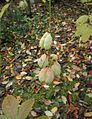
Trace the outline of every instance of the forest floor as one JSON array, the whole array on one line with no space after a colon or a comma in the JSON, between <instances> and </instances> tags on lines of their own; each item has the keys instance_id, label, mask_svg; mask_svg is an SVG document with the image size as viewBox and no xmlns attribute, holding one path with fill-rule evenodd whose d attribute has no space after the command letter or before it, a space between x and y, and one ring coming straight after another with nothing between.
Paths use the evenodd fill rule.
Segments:
<instances>
[{"instance_id":1,"label":"forest floor","mask_svg":"<svg viewBox=\"0 0 92 119\"><path fill-rule=\"evenodd\" d=\"M24 101L30 98L35 98L35 103L33 108L28 119L34 119L42 115L50 116L53 119L92 119L92 42L91 40L84 44L84 43L80 44L79 39L74 37L74 35L76 28L75 24L78 17L82 15L88 14L92 14L92 9L89 10L87 6L84 6L78 3L74 4L73 3L65 5L61 3L58 5L57 3L52 9L52 17L49 21L49 16L47 10L43 5L39 4L34 6L32 10L33 14L33 18L30 19L28 16L18 13L14 12L15 13L10 12L7 14L2 23L3 24L2 37L5 41L2 40L0 53L2 54L2 63L0 62L1 71L0 72L0 107L3 100L6 95L11 94L15 96L20 100ZM55 79L52 84L48 85L39 82L37 75L40 69L37 63L37 60L45 51L40 50L39 45L39 41L43 34L48 30L50 21L51 31L53 36L52 53L57 54L59 58L59 62L61 66L62 70L61 79Z\"/></svg>"}]
</instances>

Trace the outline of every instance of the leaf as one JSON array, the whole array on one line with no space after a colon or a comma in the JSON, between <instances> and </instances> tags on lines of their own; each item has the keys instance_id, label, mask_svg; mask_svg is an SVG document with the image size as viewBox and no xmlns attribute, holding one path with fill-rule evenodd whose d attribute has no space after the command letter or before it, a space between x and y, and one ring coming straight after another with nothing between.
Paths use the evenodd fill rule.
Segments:
<instances>
[{"instance_id":1,"label":"leaf","mask_svg":"<svg viewBox=\"0 0 92 119\"><path fill-rule=\"evenodd\" d=\"M80 37L85 31L88 26L87 22L86 24L84 24L77 26L75 34L75 36L79 36Z\"/></svg>"},{"instance_id":2,"label":"leaf","mask_svg":"<svg viewBox=\"0 0 92 119\"><path fill-rule=\"evenodd\" d=\"M57 107L53 107L51 110L51 111L54 115L57 111L59 109Z\"/></svg>"},{"instance_id":3,"label":"leaf","mask_svg":"<svg viewBox=\"0 0 92 119\"><path fill-rule=\"evenodd\" d=\"M20 9L25 10L27 8L28 4L26 0L22 0L24 1L20 1L19 4L19 8L22 8Z\"/></svg>"},{"instance_id":4,"label":"leaf","mask_svg":"<svg viewBox=\"0 0 92 119\"><path fill-rule=\"evenodd\" d=\"M9 2L11 0L6 0L6 2Z\"/></svg>"},{"instance_id":5,"label":"leaf","mask_svg":"<svg viewBox=\"0 0 92 119\"><path fill-rule=\"evenodd\" d=\"M41 47L41 49L44 49L44 41L45 37L44 34L39 43L39 47Z\"/></svg>"},{"instance_id":6,"label":"leaf","mask_svg":"<svg viewBox=\"0 0 92 119\"><path fill-rule=\"evenodd\" d=\"M75 83L73 90L78 90L78 88L80 84L80 82L76 82L78 83Z\"/></svg>"},{"instance_id":7,"label":"leaf","mask_svg":"<svg viewBox=\"0 0 92 119\"><path fill-rule=\"evenodd\" d=\"M32 76L25 76L25 79L28 80L32 80L33 79Z\"/></svg>"},{"instance_id":8,"label":"leaf","mask_svg":"<svg viewBox=\"0 0 92 119\"><path fill-rule=\"evenodd\" d=\"M92 26L92 15L90 15L89 18L90 23Z\"/></svg>"},{"instance_id":9,"label":"leaf","mask_svg":"<svg viewBox=\"0 0 92 119\"><path fill-rule=\"evenodd\" d=\"M84 115L86 117L92 117L92 112L85 112Z\"/></svg>"},{"instance_id":10,"label":"leaf","mask_svg":"<svg viewBox=\"0 0 92 119\"><path fill-rule=\"evenodd\" d=\"M22 104L19 108L19 119L26 119L29 113L32 109L34 102L34 100L32 99L30 99L26 101L22 103Z\"/></svg>"},{"instance_id":11,"label":"leaf","mask_svg":"<svg viewBox=\"0 0 92 119\"><path fill-rule=\"evenodd\" d=\"M64 96L62 96L62 100L65 105L67 102L67 98Z\"/></svg>"},{"instance_id":12,"label":"leaf","mask_svg":"<svg viewBox=\"0 0 92 119\"><path fill-rule=\"evenodd\" d=\"M53 81L54 86L55 85L58 85L62 83L61 81L56 79L56 80Z\"/></svg>"},{"instance_id":13,"label":"leaf","mask_svg":"<svg viewBox=\"0 0 92 119\"><path fill-rule=\"evenodd\" d=\"M44 46L45 50L49 50L51 47L52 42L52 38L50 33L48 33L46 39L45 37Z\"/></svg>"},{"instance_id":14,"label":"leaf","mask_svg":"<svg viewBox=\"0 0 92 119\"><path fill-rule=\"evenodd\" d=\"M19 74L22 76L24 76L28 73L24 71L23 71Z\"/></svg>"},{"instance_id":15,"label":"leaf","mask_svg":"<svg viewBox=\"0 0 92 119\"><path fill-rule=\"evenodd\" d=\"M46 0L42 0L43 3L46 3Z\"/></svg>"},{"instance_id":16,"label":"leaf","mask_svg":"<svg viewBox=\"0 0 92 119\"><path fill-rule=\"evenodd\" d=\"M30 4L34 4L35 2L35 0L30 0ZM26 0L26 1L27 1L28 0Z\"/></svg>"},{"instance_id":17,"label":"leaf","mask_svg":"<svg viewBox=\"0 0 92 119\"><path fill-rule=\"evenodd\" d=\"M51 54L50 57L52 60L53 61L57 61L58 58L56 54Z\"/></svg>"},{"instance_id":18,"label":"leaf","mask_svg":"<svg viewBox=\"0 0 92 119\"><path fill-rule=\"evenodd\" d=\"M86 33L84 34L80 37L80 41L84 42L84 43L88 41L90 37L90 35Z\"/></svg>"},{"instance_id":19,"label":"leaf","mask_svg":"<svg viewBox=\"0 0 92 119\"><path fill-rule=\"evenodd\" d=\"M66 77L67 81L71 81L70 82L74 80L72 79L71 75L67 75Z\"/></svg>"},{"instance_id":20,"label":"leaf","mask_svg":"<svg viewBox=\"0 0 92 119\"><path fill-rule=\"evenodd\" d=\"M55 76L60 76L61 72L61 66L60 65L57 61L55 62L54 63L51 67L51 68L53 71Z\"/></svg>"},{"instance_id":21,"label":"leaf","mask_svg":"<svg viewBox=\"0 0 92 119\"><path fill-rule=\"evenodd\" d=\"M92 2L92 0L79 0L83 3L87 3Z\"/></svg>"},{"instance_id":22,"label":"leaf","mask_svg":"<svg viewBox=\"0 0 92 119\"><path fill-rule=\"evenodd\" d=\"M15 77L17 80L21 80L22 78L23 77L19 74Z\"/></svg>"},{"instance_id":23,"label":"leaf","mask_svg":"<svg viewBox=\"0 0 92 119\"><path fill-rule=\"evenodd\" d=\"M86 24L80 25L78 26L76 32L75 31L75 36L79 36L80 37L80 41L85 42L87 42L89 39L91 35L92 37L92 25L87 24L89 23L84 23Z\"/></svg>"},{"instance_id":24,"label":"leaf","mask_svg":"<svg viewBox=\"0 0 92 119\"><path fill-rule=\"evenodd\" d=\"M50 119L46 116L41 116L36 119Z\"/></svg>"},{"instance_id":25,"label":"leaf","mask_svg":"<svg viewBox=\"0 0 92 119\"><path fill-rule=\"evenodd\" d=\"M18 103L17 99L13 96L11 95L9 95L5 97L2 104L2 109L6 117L12 119L16 119L17 114L18 110Z\"/></svg>"},{"instance_id":26,"label":"leaf","mask_svg":"<svg viewBox=\"0 0 92 119\"><path fill-rule=\"evenodd\" d=\"M48 111L45 111L46 116L51 117L53 116L53 113L52 112L47 110Z\"/></svg>"},{"instance_id":27,"label":"leaf","mask_svg":"<svg viewBox=\"0 0 92 119\"><path fill-rule=\"evenodd\" d=\"M48 61L48 56L47 58L46 54L44 54L39 58L38 63L39 67L43 68L47 66L48 66L49 62Z\"/></svg>"},{"instance_id":28,"label":"leaf","mask_svg":"<svg viewBox=\"0 0 92 119\"><path fill-rule=\"evenodd\" d=\"M89 19L88 15L83 15L79 17L76 22L76 25L80 25L88 22L88 17Z\"/></svg>"},{"instance_id":29,"label":"leaf","mask_svg":"<svg viewBox=\"0 0 92 119\"><path fill-rule=\"evenodd\" d=\"M85 29L83 33L82 33L80 38L82 39L79 39L83 42L87 42L89 39L91 35L92 37L92 26L87 24L85 24Z\"/></svg>"},{"instance_id":30,"label":"leaf","mask_svg":"<svg viewBox=\"0 0 92 119\"><path fill-rule=\"evenodd\" d=\"M2 18L5 12L8 8L10 5L10 3L7 3L6 6L5 4L1 10L0 14L0 18Z\"/></svg>"},{"instance_id":31,"label":"leaf","mask_svg":"<svg viewBox=\"0 0 92 119\"><path fill-rule=\"evenodd\" d=\"M7 119L5 115L0 115L0 119Z\"/></svg>"},{"instance_id":32,"label":"leaf","mask_svg":"<svg viewBox=\"0 0 92 119\"><path fill-rule=\"evenodd\" d=\"M37 117L38 115L35 111L31 111L31 115L34 117Z\"/></svg>"},{"instance_id":33,"label":"leaf","mask_svg":"<svg viewBox=\"0 0 92 119\"><path fill-rule=\"evenodd\" d=\"M92 93L87 93L89 94L85 94L90 98L92 98Z\"/></svg>"},{"instance_id":34,"label":"leaf","mask_svg":"<svg viewBox=\"0 0 92 119\"><path fill-rule=\"evenodd\" d=\"M40 82L44 82L49 84L50 83L54 80L54 74L51 68L47 67L45 68L44 68L40 71L39 76L39 80Z\"/></svg>"},{"instance_id":35,"label":"leaf","mask_svg":"<svg viewBox=\"0 0 92 119\"><path fill-rule=\"evenodd\" d=\"M50 33L46 32L42 37L39 43L39 45L41 48L41 49L45 48L43 49L48 50L51 48L52 41L52 37Z\"/></svg>"}]
</instances>

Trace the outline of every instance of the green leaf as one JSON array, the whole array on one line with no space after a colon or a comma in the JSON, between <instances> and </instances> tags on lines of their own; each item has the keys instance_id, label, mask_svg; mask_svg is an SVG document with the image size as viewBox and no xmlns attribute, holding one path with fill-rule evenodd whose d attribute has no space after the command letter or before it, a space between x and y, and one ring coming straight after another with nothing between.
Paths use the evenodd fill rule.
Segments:
<instances>
[{"instance_id":1,"label":"green leaf","mask_svg":"<svg viewBox=\"0 0 92 119\"><path fill-rule=\"evenodd\" d=\"M45 48L43 49L48 50L51 48L52 41L52 37L50 33L46 32L42 37L39 43L39 45L41 48L41 49Z\"/></svg>"},{"instance_id":2,"label":"green leaf","mask_svg":"<svg viewBox=\"0 0 92 119\"><path fill-rule=\"evenodd\" d=\"M79 0L83 3L87 3L92 2L92 0Z\"/></svg>"},{"instance_id":3,"label":"green leaf","mask_svg":"<svg viewBox=\"0 0 92 119\"><path fill-rule=\"evenodd\" d=\"M87 93L89 94L85 94L90 98L92 98L92 93Z\"/></svg>"},{"instance_id":4,"label":"green leaf","mask_svg":"<svg viewBox=\"0 0 92 119\"><path fill-rule=\"evenodd\" d=\"M50 33L48 33L47 36L44 41L44 46L45 50L49 50L51 47L52 41L52 37Z\"/></svg>"},{"instance_id":5,"label":"green leaf","mask_svg":"<svg viewBox=\"0 0 92 119\"><path fill-rule=\"evenodd\" d=\"M89 39L91 35L92 37L92 25L91 25L87 23L77 26L76 30L75 35L76 36L80 37L80 41L85 42L87 42Z\"/></svg>"},{"instance_id":6,"label":"green leaf","mask_svg":"<svg viewBox=\"0 0 92 119\"><path fill-rule=\"evenodd\" d=\"M42 0L43 3L46 3L46 0Z\"/></svg>"},{"instance_id":7,"label":"green leaf","mask_svg":"<svg viewBox=\"0 0 92 119\"><path fill-rule=\"evenodd\" d=\"M42 50L44 47L44 40L45 36L44 34L39 43L39 48L40 46Z\"/></svg>"},{"instance_id":8,"label":"green leaf","mask_svg":"<svg viewBox=\"0 0 92 119\"><path fill-rule=\"evenodd\" d=\"M52 61L57 61L58 59L57 55L55 54L51 54L50 57Z\"/></svg>"},{"instance_id":9,"label":"green leaf","mask_svg":"<svg viewBox=\"0 0 92 119\"><path fill-rule=\"evenodd\" d=\"M19 108L19 119L26 119L29 113L32 109L34 102L34 100L32 99L30 99L26 101L22 103L22 104Z\"/></svg>"},{"instance_id":10,"label":"green leaf","mask_svg":"<svg viewBox=\"0 0 92 119\"><path fill-rule=\"evenodd\" d=\"M80 41L81 40L83 42L87 42L89 39L91 35L92 37L92 26L90 25L86 25L85 23L86 26L84 30L82 31L84 31L81 35Z\"/></svg>"},{"instance_id":11,"label":"green leaf","mask_svg":"<svg viewBox=\"0 0 92 119\"><path fill-rule=\"evenodd\" d=\"M6 2L10 2L10 0L6 0Z\"/></svg>"},{"instance_id":12,"label":"green leaf","mask_svg":"<svg viewBox=\"0 0 92 119\"><path fill-rule=\"evenodd\" d=\"M5 115L0 115L0 119L7 119Z\"/></svg>"},{"instance_id":13,"label":"green leaf","mask_svg":"<svg viewBox=\"0 0 92 119\"><path fill-rule=\"evenodd\" d=\"M8 97L7 95L3 101L2 105L2 109L6 117L12 119L16 119L17 114L18 110L18 103L17 99L13 96L12 95L8 95Z\"/></svg>"},{"instance_id":14,"label":"green leaf","mask_svg":"<svg viewBox=\"0 0 92 119\"><path fill-rule=\"evenodd\" d=\"M50 119L46 116L41 116L36 119Z\"/></svg>"},{"instance_id":15,"label":"green leaf","mask_svg":"<svg viewBox=\"0 0 92 119\"><path fill-rule=\"evenodd\" d=\"M88 22L88 17L89 19L88 15L85 15L81 16L77 19L76 24L76 25L80 25Z\"/></svg>"},{"instance_id":16,"label":"green leaf","mask_svg":"<svg viewBox=\"0 0 92 119\"><path fill-rule=\"evenodd\" d=\"M51 67L51 68L53 71L55 76L58 76L56 77L60 76L61 72L61 66L60 65L57 61L55 62L54 63Z\"/></svg>"},{"instance_id":17,"label":"green leaf","mask_svg":"<svg viewBox=\"0 0 92 119\"><path fill-rule=\"evenodd\" d=\"M23 10L25 10L28 6L28 4L26 0L23 0L19 2L19 6L17 6Z\"/></svg>"},{"instance_id":18,"label":"green leaf","mask_svg":"<svg viewBox=\"0 0 92 119\"><path fill-rule=\"evenodd\" d=\"M92 15L90 15L89 18L90 23L92 26Z\"/></svg>"},{"instance_id":19,"label":"green leaf","mask_svg":"<svg viewBox=\"0 0 92 119\"><path fill-rule=\"evenodd\" d=\"M80 38L80 41L84 42L84 43L88 41L90 37L90 35L86 33L87 34L83 34Z\"/></svg>"},{"instance_id":20,"label":"green leaf","mask_svg":"<svg viewBox=\"0 0 92 119\"><path fill-rule=\"evenodd\" d=\"M5 4L1 10L0 14L0 18L2 18L5 12L6 10L7 12L7 10L10 5L10 3L7 3L6 6Z\"/></svg>"},{"instance_id":21,"label":"green leaf","mask_svg":"<svg viewBox=\"0 0 92 119\"><path fill-rule=\"evenodd\" d=\"M48 56L45 54L44 54L38 59L38 63L39 67L43 68L47 66L48 66L49 62L48 61Z\"/></svg>"}]
</instances>

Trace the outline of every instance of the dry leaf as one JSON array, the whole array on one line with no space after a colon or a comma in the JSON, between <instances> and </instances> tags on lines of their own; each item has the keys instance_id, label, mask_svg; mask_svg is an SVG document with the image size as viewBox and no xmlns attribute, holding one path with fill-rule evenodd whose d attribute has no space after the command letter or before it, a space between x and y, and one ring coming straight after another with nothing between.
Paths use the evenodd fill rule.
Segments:
<instances>
[{"instance_id":1,"label":"dry leaf","mask_svg":"<svg viewBox=\"0 0 92 119\"><path fill-rule=\"evenodd\" d=\"M67 80L69 81L73 81L73 80L70 76L66 76Z\"/></svg>"},{"instance_id":2,"label":"dry leaf","mask_svg":"<svg viewBox=\"0 0 92 119\"><path fill-rule=\"evenodd\" d=\"M44 103L45 105L49 105L53 102L50 100L45 100Z\"/></svg>"},{"instance_id":3,"label":"dry leaf","mask_svg":"<svg viewBox=\"0 0 92 119\"><path fill-rule=\"evenodd\" d=\"M62 82L58 80L54 80L53 83L53 84L58 85L62 83Z\"/></svg>"},{"instance_id":4,"label":"dry leaf","mask_svg":"<svg viewBox=\"0 0 92 119\"><path fill-rule=\"evenodd\" d=\"M48 89L49 87L50 86L46 84L42 84L42 86L43 88Z\"/></svg>"},{"instance_id":5,"label":"dry leaf","mask_svg":"<svg viewBox=\"0 0 92 119\"><path fill-rule=\"evenodd\" d=\"M84 115L86 117L92 117L92 112L85 112Z\"/></svg>"},{"instance_id":6,"label":"dry leaf","mask_svg":"<svg viewBox=\"0 0 92 119\"><path fill-rule=\"evenodd\" d=\"M15 78L18 80L21 80L22 78L22 76L21 75L17 75Z\"/></svg>"},{"instance_id":7,"label":"dry leaf","mask_svg":"<svg viewBox=\"0 0 92 119\"><path fill-rule=\"evenodd\" d=\"M34 117L37 117L38 116L36 112L35 111L31 111L31 115Z\"/></svg>"},{"instance_id":8,"label":"dry leaf","mask_svg":"<svg viewBox=\"0 0 92 119\"><path fill-rule=\"evenodd\" d=\"M62 100L65 105L67 102L67 98L64 96L62 96Z\"/></svg>"},{"instance_id":9,"label":"dry leaf","mask_svg":"<svg viewBox=\"0 0 92 119\"><path fill-rule=\"evenodd\" d=\"M30 99L26 101L22 103L22 104L19 109L19 119L26 119L28 115L31 110L34 103L34 100L32 99Z\"/></svg>"},{"instance_id":10,"label":"dry leaf","mask_svg":"<svg viewBox=\"0 0 92 119\"><path fill-rule=\"evenodd\" d=\"M24 71L19 74L22 76L23 76L27 74L27 72L24 72Z\"/></svg>"},{"instance_id":11,"label":"dry leaf","mask_svg":"<svg viewBox=\"0 0 92 119\"><path fill-rule=\"evenodd\" d=\"M34 79L30 76L26 76L25 79L27 80L31 80Z\"/></svg>"},{"instance_id":12,"label":"dry leaf","mask_svg":"<svg viewBox=\"0 0 92 119\"><path fill-rule=\"evenodd\" d=\"M53 107L51 110L51 111L54 115L57 111L59 109L57 107Z\"/></svg>"},{"instance_id":13,"label":"dry leaf","mask_svg":"<svg viewBox=\"0 0 92 119\"><path fill-rule=\"evenodd\" d=\"M7 118L11 119L9 118L13 119L16 119L17 114L18 110L18 103L17 99L13 96L12 95L8 95L8 97L7 95L3 101L2 105L2 109L5 115L6 117L7 115Z\"/></svg>"},{"instance_id":14,"label":"dry leaf","mask_svg":"<svg viewBox=\"0 0 92 119\"><path fill-rule=\"evenodd\" d=\"M46 116L51 117L53 116L53 113L52 112L47 110L48 111L45 111Z\"/></svg>"},{"instance_id":15,"label":"dry leaf","mask_svg":"<svg viewBox=\"0 0 92 119\"><path fill-rule=\"evenodd\" d=\"M74 91L78 90L78 88L80 84L79 82L75 84L73 90Z\"/></svg>"}]
</instances>

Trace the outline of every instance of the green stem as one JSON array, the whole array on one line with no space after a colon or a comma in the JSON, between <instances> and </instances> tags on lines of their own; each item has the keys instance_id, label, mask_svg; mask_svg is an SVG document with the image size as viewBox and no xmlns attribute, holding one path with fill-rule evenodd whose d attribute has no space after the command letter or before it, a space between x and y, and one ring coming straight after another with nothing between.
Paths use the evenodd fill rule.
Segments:
<instances>
[{"instance_id":1,"label":"green stem","mask_svg":"<svg viewBox=\"0 0 92 119\"><path fill-rule=\"evenodd\" d=\"M51 0L49 0L49 33L51 30L51 15L52 17L51 12L52 14L51 7Z\"/></svg>"}]
</instances>

